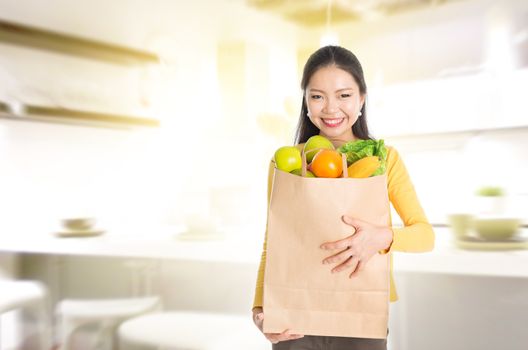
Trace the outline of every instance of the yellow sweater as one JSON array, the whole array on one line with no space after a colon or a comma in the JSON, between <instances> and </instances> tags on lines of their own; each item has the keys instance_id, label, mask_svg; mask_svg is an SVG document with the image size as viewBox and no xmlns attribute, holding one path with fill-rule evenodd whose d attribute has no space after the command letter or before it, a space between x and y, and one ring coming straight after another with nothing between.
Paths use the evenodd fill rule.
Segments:
<instances>
[{"instance_id":1,"label":"yellow sweater","mask_svg":"<svg viewBox=\"0 0 528 350\"><path fill-rule=\"evenodd\" d=\"M395 251L406 252L424 252L431 251L434 246L434 233L432 227L429 223L417 197L416 193L405 166L397 151L393 147L388 147L387 164L387 175L389 199L404 224L404 228L392 228L393 234L393 242L387 252ZM262 307L263 303L263 295L264 273L266 261L267 226L266 231L256 285L253 307ZM390 301L393 302L398 299L393 277L392 256L391 254L390 265ZM270 199L274 162L270 162L268 177L268 208ZM296 146L302 150L303 143Z\"/></svg>"}]
</instances>

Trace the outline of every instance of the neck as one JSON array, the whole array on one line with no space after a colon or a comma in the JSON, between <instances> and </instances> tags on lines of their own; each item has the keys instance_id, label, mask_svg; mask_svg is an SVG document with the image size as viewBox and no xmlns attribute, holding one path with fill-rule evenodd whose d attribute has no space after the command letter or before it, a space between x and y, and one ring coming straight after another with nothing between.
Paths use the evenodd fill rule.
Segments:
<instances>
[{"instance_id":1,"label":"neck","mask_svg":"<svg viewBox=\"0 0 528 350\"><path fill-rule=\"evenodd\" d=\"M321 133L320 134L320 135L325 137L330 140L330 142L335 146L333 147L337 148L351 141L354 141L358 139L353 134L349 135L343 135L336 137L330 137Z\"/></svg>"}]
</instances>

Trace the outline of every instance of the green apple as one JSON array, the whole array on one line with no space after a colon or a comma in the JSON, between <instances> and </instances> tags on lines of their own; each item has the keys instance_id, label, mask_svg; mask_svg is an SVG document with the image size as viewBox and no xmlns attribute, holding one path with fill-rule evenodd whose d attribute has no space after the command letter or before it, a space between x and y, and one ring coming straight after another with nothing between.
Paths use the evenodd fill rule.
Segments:
<instances>
[{"instance_id":1,"label":"green apple","mask_svg":"<svg viewBox=\"0 0 528 350\"><path fill-rule=\"evenodd\" d=\"M314 135L308 139L304 146L303 150L306 155L307 163L311 162L319 149L330 149L334 150L335 148L333 144L328 139L323 136L319 135Z\"/></svg>"},{"instance_id":2,"label":"green apple","mask_svg":"<svg viewBox=\"0 0 528 350\"><path fill-rule=\"evenodd\" d=\"M291 171L290 173L295 175L302 176L302 170L303 169L299 168ZM312 172L307 170L306 173L306 177L315 177L315 176Z\"/></svg>"},{"instance_id":3,"label":"green apple","mask_svg":"<svg viewBox=\"0 0 528 350\"><path fill-rule=\"evenodd\" d=\"M297 147L291 146L285 146L278 149L275 153L274 158L277 168L283 171L288 172L301 167L302 164L301 153Z\"/></svg>"}]
</instances>

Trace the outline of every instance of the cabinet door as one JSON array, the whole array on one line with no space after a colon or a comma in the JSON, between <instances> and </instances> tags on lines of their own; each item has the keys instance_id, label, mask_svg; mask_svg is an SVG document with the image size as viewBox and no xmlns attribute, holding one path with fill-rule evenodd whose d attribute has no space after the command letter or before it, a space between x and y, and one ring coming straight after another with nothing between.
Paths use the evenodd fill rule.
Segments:
<instances>
[{"instance_id":1,"label":"cabinet door","mask_svg":"<svg viewBox=\"0 0 528 350\"><path fill-rule=\"evenodd\" d=\"M376 137L385 137L410 134L414 133L414 126L412 122L412 117L409 108L412 108L412 86L409 84L400 84L374 88L370 89L368 100L368 122L371 130Z\"/></svg>"},{"instance_id":2,"label":"cabinet door","mask_svg":"<svg viewBox=\"0 0 528 350\"><path fill-rule=\"evenodd\" d=\"M417 125L417 131L426 133L437 132L453 132L479 129L488 118L493 114L496 107L491 96L492 92L489 81L489 77L485 75L468 76L445 78L424 82L416 89L417 93L416 98L417 110L421 115L415 114L415 121Z\"/></svg>"},{"instance_id":3,"label":"cabinet door","mask_svg":"<svg viewBox=\"0 0 528 350\"><path fill-rule=\"evenodd\" d=\"M505 127L528 126L528 102L527 104L526 99L528 88L528 69L524 69L516 71L498 82L501 87L500 104L500 111L497 115L494 121L498 126Z\"/></svg>"},{"instance_id":4,"label":"cabinet door","mask_svg":"<svg viewBox=\"0 0 528 350\"><path fill-rule=\"evenodd\" d=\"M371 94L370 108L371 113L370 122L374 131L377 135L390 136L450 132L479 129L483 126L492 127L493 121L492 116L497 112L496 98L493 98L493 87L490 83L490 78L485 75L475 75L475 76L425 80L401 84L375 89Z\"/></svg>"}]
</instances>

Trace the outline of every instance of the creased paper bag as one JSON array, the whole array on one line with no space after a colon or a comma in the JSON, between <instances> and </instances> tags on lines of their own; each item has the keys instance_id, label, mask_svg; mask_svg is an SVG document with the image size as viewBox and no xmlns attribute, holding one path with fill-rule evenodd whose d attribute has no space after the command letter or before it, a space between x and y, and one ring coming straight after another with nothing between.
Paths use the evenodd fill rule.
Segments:
<instances>
[{"instance_id":1,"label":"creased paper bag","mask_svg":"<svg viewBox=\"0 0 528 350\"><path fill-rule=\"evenodd\" d=\"M323 259L338 252L320 249L322 243L340 239L352 234L355 230L341 220L342 215L348 215L374 224L389 225L390 216L386 174L363 179L347 178L311 178L299 176L275 169L269 207L267 241L267 256L265 269L263 302L264 314L264 333L279 333L288 328L294 334L375 338L386 338L387 334L389 302L389 254L377 254L370 259L363 270L355 277L349 278L350 271L331 274L332 264L322 265Z\"/></svg>"}]
</instances>

